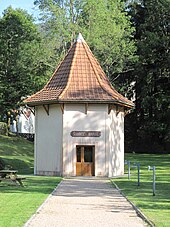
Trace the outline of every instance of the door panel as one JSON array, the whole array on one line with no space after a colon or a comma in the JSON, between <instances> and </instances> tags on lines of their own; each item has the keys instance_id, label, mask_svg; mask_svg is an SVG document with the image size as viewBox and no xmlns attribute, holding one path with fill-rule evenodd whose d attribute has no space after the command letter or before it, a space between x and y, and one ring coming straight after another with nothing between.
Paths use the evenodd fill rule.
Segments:
<instances>
[{"instance_id":1,"label":"door panel","mask_svg":"<svg viewBox=\"0 0 170 227\"><path fill-rule=\"evenodd\" d=\"M77 160L76 165L76 175L79 176L94 176L94 158L95 147L93 146L76 146L76 156Z\"/></svg>"},{"instance_id":2,"label":"door panel","mask_svg":"<svg viewBox=\"0 0 170 227\"><path fill-rule=\"evenodd\" d=\"M77 146L76 149L76 160L77 158L76 165L76 174L77 176L81 176L82 174L82 156L83 156L81 147L79 146Z\"/></svg>"},{"instance_id":3,"label":"door panel","mask_svg":"<svg viewBox=\"0 0 170 227\"><path fill-rule=\"evenodd\" d=\"M80 163L76 163L76 176L82 176L82 170L80 169L82 169L81 165L83 164Z\"/></svg>"},{"instance_id":4,"label":"door panel","mask_svg":"<svg viewBox=\"0 0 170 227\"><path fill-rule=\"evenodd\" d=\"M93 160L93 150L91 146L88 146L84 147L84 162L91 162L92 164Z\"/></svg>"}]
</instances>

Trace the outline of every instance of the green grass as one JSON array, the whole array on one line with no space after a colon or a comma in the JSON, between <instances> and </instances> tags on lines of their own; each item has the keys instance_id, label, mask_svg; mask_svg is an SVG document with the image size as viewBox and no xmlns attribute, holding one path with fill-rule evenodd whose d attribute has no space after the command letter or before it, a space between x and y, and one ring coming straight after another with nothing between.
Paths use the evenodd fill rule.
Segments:
<instances>
[{"instance_id":1,"label":"green grass","mask_svg":"<svg viewBox=\"0 0 170 227\"><path fill-rule=\"evenodd\" d=\"M32 174L33 172L34 160L33 153L34 147L33 142L31 142L25 139L14 136L11 137L5 136L0 135L0 156L10 168L11 168L19 170L19 174Z\"/></svg>"},{"instance_id":2,"label":"green grass","mask_svg":"<svg viewBox=\"0 0 170 227\"><path fill-rule=\"evenodd\" d=\"M131 201L147 216L149 220L153 222L157 227L170 227L170 155L166 155L162 154L163 155L147 154L126 154L125 157L126 160L130 160L132 164L135 162L139 162L141 165L141 182L139 188L137 185L137 171L135 168L131 168L131 179L129 180L125 177L120 178L112 179L118 186L121 190L127 197ZM157 195L153 196L152 189L152 175L153 171L148 171L148 165L152 166L156 166L156 194ZM127 171L127 165L125 169Z\"/></svg>"},{"instance_id":3,"label":"green grass","mask_svg":"<svg viewBox=\"0 0 170 227\"><path fill-rule=\"evenodd\" d=\"M44 201L57 185L61 180L61 178L55 177L45 177L26 175L26 180L23 180L24 188L15 186L11 183L0 182L0 227L19 227L23 225L31 216ZM32 174L33 172L34 159L33 156L33 143L28 141L25 139L16 137L16 136L11 137L5 136L0 135L0 156L5 162L8 166L14 169L18 170L18 175L25 174Z\"/></svg>"},{"instance_id":4,"label":"green grass","mask_svg":"<svg viewBox=\"0 0 170 227\"><path fill-rule=\"evenodd\" d=\"M137 169L131 169L131 179L129 180L125 177L113 179L113 180L127 197L130 200L158 227L169 227L170 225L170 155L136 154L126 154L124 159L132 161L130 163L140 162L141 166L141 184L139 188L137 185ZM58 183L62 179L55 177L44 177L26 176L27 179L24 181L25 187L23 188L12 185L8 185L4 183L0 183L0 227L5 227L22 226L36 210ZM33 172L34 159L33 154L33 143L22 138L2 136L0 134L0 157L11 167L18 170L19 174L32 174ZM156 196L152 196L152 171L148 172L148 165L152 166L156 165ZM126 167L126 174L127 172L127 165Z\"/></svg>"},{"instance_id":5,"label":"green grass","mask_svg":"<svg viewBox=\"0 0 170 227\"><path fill-rule=\"evenodd\" d=\"M18 227L23 226L24 223L34 214L37 209L43 202L53 190L56 186L61 180L61 178L55 177L26 176L26 180L24 182L25 187L24 188L20 187L16 187L16 186L11 184L7 185L6 183L0 183L0 227L14 227L14 226Z\"/></svg>"}]
</instances>

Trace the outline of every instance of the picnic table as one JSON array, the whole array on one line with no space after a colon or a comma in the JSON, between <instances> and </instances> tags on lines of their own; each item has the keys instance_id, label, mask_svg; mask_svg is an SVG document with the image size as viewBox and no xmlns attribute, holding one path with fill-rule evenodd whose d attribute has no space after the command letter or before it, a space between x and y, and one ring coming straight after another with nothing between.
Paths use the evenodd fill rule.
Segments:
<instances>
[{"instance_id":1,"label":"picnic table","mask_svg":"<svg viewBox=\"0 0 170 227\"><path fill-rule=\"evenodd\" d=\"M23 187L24 187L22 180L26 179L23 177L19 177L17 174L18 171L16 170L0 170L0 183L1 181L4 182L11 182L16 184L17 186L18 184Z\"/></svg>"}]
</instances>

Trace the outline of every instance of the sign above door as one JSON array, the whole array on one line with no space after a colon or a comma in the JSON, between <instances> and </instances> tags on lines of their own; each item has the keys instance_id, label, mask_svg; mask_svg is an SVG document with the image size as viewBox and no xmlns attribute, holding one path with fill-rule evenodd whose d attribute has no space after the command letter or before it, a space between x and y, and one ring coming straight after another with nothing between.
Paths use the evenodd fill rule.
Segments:
<instances>
[{"instance_id":1,"label":"sign above door","mask_svg":"<svg viewBox=\"0 0 170 227\"><path fill-rule=\"evenodd\" d=\"M101 135L101 131L73 131L69 134L73 137L100 137Z\"/></svg>"}]
</instances>

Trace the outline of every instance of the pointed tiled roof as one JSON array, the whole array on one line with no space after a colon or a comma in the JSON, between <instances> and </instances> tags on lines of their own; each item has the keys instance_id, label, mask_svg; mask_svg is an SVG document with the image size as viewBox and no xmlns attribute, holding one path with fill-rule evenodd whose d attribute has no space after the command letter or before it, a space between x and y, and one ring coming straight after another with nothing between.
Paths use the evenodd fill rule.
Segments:
<instances>
[{"instance_id":1,"label":"pointed tiled roof","mask_svg":"<svg viewBox=\"0 0 170 227\"><path fill-rule=\"evenodd\" d=\"M72 46L63 60L53 74L51 78L48 82L43 89L26 99L24 102L32 106L37 105L55 103L76 102L87 103L111 103L131 107L135 105L130 101L117 92L111 85L108 79L97 60L92 53L87 44L80 33L76 41Z\"/></svg>"}]
</instances>

